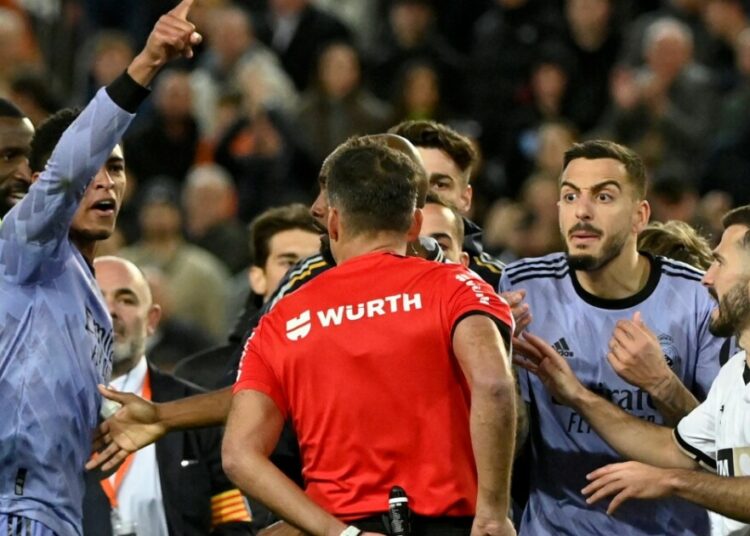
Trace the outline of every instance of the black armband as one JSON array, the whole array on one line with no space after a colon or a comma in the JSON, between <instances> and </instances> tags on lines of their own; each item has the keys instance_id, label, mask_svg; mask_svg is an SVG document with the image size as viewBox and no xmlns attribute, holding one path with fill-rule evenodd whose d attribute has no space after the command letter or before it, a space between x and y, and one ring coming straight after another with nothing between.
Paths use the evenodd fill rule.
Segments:
<instances>
[{"instance_id":1,"label":"black armband","mask_svg":"<svg viewBox=\"0 0 750 536\"><path fill-rule=\"evenodd\" d=\"M105 88L111 99L121 108L131 113L135 113L140 104L149 96L150 90L142 86L132 79L126 71Z\"/></svg>"}]
</instances>

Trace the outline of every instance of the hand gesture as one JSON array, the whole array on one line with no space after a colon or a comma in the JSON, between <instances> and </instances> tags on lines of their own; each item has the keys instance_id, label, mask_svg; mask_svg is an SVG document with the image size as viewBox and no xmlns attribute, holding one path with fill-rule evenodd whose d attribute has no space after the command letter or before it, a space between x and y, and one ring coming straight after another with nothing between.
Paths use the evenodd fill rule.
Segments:
<instances>
[{"instance_id":1,"label":"hand gesture","mask_svg":"<svg viewBox=\"0 0 750 536\"><path fill-rule=\"evenodd\" d=\"M99 469L106 472L117 466L130 454L162 437L166 432L165 427L159 423L156 406L152 403L131 393L122 393L99 385L100 393L106 398L122 404L121 408L101 424L94 439L94 449L99 453L86 464L86 470Z\"/></svg>"},{"instance_id":2,"label":"hand gesture","mask_svg":"<svg viewBox=\"0 0 750 536\"><path fill-rule=\"evenodd\" d=\"M607 465L587 475L587 479L591 481L581 492L588 497L585 502L592 504L605 497L615 495L608 507L607 513L611 515L621 505L628 499L655 499L667 497L672 494L672 488L670 484L670 470L655 467L645 464L633 461Z\"/></svg>"},{"instance_id":3,"label":"hand gesture","mask_svg":"<svg viewBox=\"0 0 750 536\"><path fill-rule=\"evenodd\" d=\"M176 7L160 17L148 38L142 53L147 55L154 63L161 65L175 58L182 56L189 58L193 56L192 46L197 45L202 41L202 36L195 31L195 26L186 19L194 0L182 0Z\"/></svg>"},{"instance_id":4,"label":"hand gesture","mask_svg":"<svg viewBox=\"0 0 750 536\"><path fill-rule=\"evenodd\" d=\"M642 321L640 312L636 312L631 320L618 320L609 344L608 360L617 374L628 382L646 391L651 393L662 383L670 379L672 372L665 360L658 338Z\"/></svg>"},{"instance_id":5,"label":"hand gesture","mask_svg":"<svg viewBox=\"0 0 750 536\"><path fill-rule=\"evenodd\" d=\"M563 404L572 405L579 395L585 388L580 382L565 359L550 345L538 337L526 332L522 338L514 337L513 341L514 357L514 363L536 375L542 382L553 397ZM518 359L518 353L527 359Z\"/></svg>"},{"instance_id":6,"label":"hand gesture","mask_svg":"<svg viewBox=\"0 0 750 536\"><path fill-rule=\"evenodd\" d=\"M523 301L527 292L523 288L515 291L509 291L501 293L500 296L508 303L511 308L512 315L515 321L515 335L518 336L529 326L532 320L532 315L528 305Z\"/></svg>"}]
</instances>

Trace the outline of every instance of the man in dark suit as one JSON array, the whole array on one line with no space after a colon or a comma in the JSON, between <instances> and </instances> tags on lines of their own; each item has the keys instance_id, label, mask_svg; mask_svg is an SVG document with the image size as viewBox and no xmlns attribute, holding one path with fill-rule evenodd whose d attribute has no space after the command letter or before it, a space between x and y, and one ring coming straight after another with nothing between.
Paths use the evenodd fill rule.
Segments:
<instances>
[{"instance_id":1,"label":"man in dark suit","mask_svg":"<svg viewBox=\"0 0 750 536\"><path fill-rule=\"evenodd\" d=\"M88 475L86 496L84 500L84 531L86 535L97 536L140 534L151 536L214 535L252 535L250 508L239 491L231 484L222 471L220 454L221 432L218 427L200 430L169 434L154 444L128 458L111 478L97 482L93 474ZM115 335L112 385L135 392L156 402L164 402L198 394L199 389L157 370L147 363L144 353L146 337L155 329L160 317L160 307L153 303L147 282L138 268L130 262L114 257L102 257L95 262L96 277L112 317Z\"/></svg>"}]
</instances>

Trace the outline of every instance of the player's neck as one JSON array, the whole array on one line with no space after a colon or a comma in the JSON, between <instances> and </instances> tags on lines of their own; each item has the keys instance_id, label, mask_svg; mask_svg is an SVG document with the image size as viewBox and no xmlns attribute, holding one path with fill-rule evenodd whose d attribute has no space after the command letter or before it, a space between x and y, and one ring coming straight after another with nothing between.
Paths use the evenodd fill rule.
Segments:
<instances>
[{"instance_id":1,"label":"player's neck","mask_svg":"<svg viewBox=\"0 0 750 536\"><path fill-rule=\"evenodd\" d=\"M93 266L96 251L97 241L84 238L71 233L71 240L89 265L89 266Z\"/></svg>"},{"instance_id":2,"label":"player's neck","mask_svg":"<svg viewBox=\"0 0 750 536\"><path fill-rule=\"evenodd\" d=\"M593 271L576 271L576 276L581 286L586 292L603 299L624 299L636 294L645 287L649 278L651 266L648 258L639 254L635 248L629 249L625 247L621 253L601 269Z\"/></svg>"},{"instance_id":3,"label":"player's neck","mask_svg":"<svg viewBox=\"0 0 750 536\"><path fill-rule=\"evenodd\" d=\"M350 259L363 255L376 252L390 252L402 255L406 255L407 243L405 237L391 233L377 233L379 234L362 235L358 235L345 241L339 241L333 250L336 262L339 265Z\"/></svg>"}]
</instances>

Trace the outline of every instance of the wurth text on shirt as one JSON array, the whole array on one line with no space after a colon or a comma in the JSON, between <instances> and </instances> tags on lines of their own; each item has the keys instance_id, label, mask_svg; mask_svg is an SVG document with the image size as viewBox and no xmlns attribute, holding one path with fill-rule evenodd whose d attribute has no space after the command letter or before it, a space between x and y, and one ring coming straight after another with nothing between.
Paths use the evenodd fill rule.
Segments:
<instances>
[{"instance_id":1,"label":"wurth text on shirt","mask_svg":"<svg viewBox=\"0 0 750 536\"><path fill-rule=\"evenodd\" d=\"M306 310L298 316L286 321L287 338L293 341L300 340L308 335L312 327L312 319L317 318L319 325L323 328L340 325L345 321L356 321L366 318L370 318L403 312L410 312L422 309L422 301L421 292L412 295L404 293L371 300L354 305L343 305L316 311L313 316L310 310Z\"/></svg>"},{"instance_id":2,"label":"wurth text on shirt","mask_svg":"<svg viewBox=\"0 0 750 536\"><path fill-rule=\"evenodd\" d=\"M456 279L462 282L468 286L474 293L481 304L486 305L490 305L490 298L483 291L482 287L477 280L469 275L463 274L457 274Z\"/></svg>"}]
</instances>

